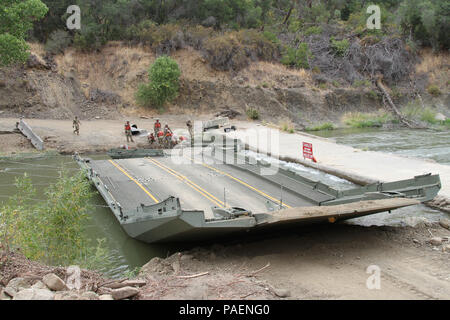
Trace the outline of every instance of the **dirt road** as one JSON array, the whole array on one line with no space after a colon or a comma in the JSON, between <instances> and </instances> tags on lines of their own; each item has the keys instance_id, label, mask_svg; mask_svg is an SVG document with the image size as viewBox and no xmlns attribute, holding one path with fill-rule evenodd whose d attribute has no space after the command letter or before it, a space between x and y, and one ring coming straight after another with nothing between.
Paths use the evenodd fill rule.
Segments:
<instances>
[{"instance_id":1,"label":"dirt road","mask_svg":"<svg viewBox=\"0 0 450 320\"><path fill-rule=\"evenodd\" d=\"M195 258L190 267L193 272L202 272L214 270L224 270L238 274L249 274L271 264L254 276L269 288L291 292L287 299L450 299L450 253L442 252L442 247L434 247L426 242L430 239L430 232L435 236L450 236L450 231L436 225L428 227L423 225L413 228L371 227L373 228L344 225L335 225L310 227L294 233L275 235L269 238L249 240L225 247L216 245L209 249L192 250ZM371 274L366 273L368 266L378 266L380 270L380 289L368 290L366 283Z\"/></svg>"}]
</instances>

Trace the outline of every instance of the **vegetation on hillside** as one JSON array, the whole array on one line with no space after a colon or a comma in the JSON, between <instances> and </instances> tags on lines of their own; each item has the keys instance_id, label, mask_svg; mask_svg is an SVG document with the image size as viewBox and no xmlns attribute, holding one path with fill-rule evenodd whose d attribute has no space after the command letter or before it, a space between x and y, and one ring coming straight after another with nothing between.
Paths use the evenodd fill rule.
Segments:
<instances>
[{"instance_id":1,"label":"vegetation on hillside","mask_svg":"<svg viewBox=\"0 0 450 320\"><path fill-rule=\"evenodd\" d=\"M167 102L172 100L177 97L179 89L179 79L181 72L176 61L167 56L163 56L158 58L150 68L148 74L150 82L145 84L140 84L136 97L138 102L144 106L154 106L160 108Z\"/></svg>"}]
</instances>

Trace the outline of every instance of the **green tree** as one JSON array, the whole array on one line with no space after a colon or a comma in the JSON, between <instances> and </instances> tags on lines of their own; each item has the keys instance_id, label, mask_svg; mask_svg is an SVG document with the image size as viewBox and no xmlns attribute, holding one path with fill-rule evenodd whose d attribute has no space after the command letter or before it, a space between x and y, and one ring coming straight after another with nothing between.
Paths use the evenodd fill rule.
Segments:
<instances>
[{"instance_id":1,"label":"green tree","mask_svg":"<svg viewBox=\"0 0 450 320\"><path fill-rule=\"evenodd\" d=\"M179 89L179 79L181 72L176 61L166 56L160 56L149 69L149 78L150 82L147 84L141 84L138 90L136 97L139 104L146 106L153 105L157 107L161 107L168 101L170 101L177 97Z\"/></svg>"},{"instance_id":2,"label":"green tree","mask_svg":"<svg viewBox=\"0 0 450 320\"><path fill-rule=\"evenodd\" d=\"M26 33L33 28L33 23L39 20L45 16L48 10L47 6L39 0L3 0L0 4L0 66L6 66L15 63L22 63L26 61L28 57L28 47L25 41Z\"/></svg>"}]
</instances>

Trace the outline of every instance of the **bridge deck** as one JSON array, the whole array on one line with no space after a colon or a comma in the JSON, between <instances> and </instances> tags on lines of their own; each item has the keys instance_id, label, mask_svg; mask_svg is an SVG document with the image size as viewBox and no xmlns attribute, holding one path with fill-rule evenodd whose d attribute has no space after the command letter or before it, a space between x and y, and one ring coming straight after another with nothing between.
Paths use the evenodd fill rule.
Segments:
<instances>
[{"instance_id":1,"label":"bridge deck","mask_svg":"<svg viewBox=\"0 0 450 320\"><path fill-rule=\"evenodd\" d=\"M206 218L213 218L211 207L240 207L255 213L267 212L266 202L270 201L276 206L280 206L281 195L283 208L310 206L315 205L311 201L304 199L297 194L286 189L282 190L281 186L269 181L250 172L228 165L213 165L198 163L177 164L169 157L154 157L134 159L91 161L91 166L99 175L103 183L108 186L111 193L124 209L134 209L141 204L150 205L166 200L170 195L180 199L183 210L204 210ZM297 185L296 191L301 191L304 186L292 180L290 184L291 189Z\"/></svg>"}]
</instances>

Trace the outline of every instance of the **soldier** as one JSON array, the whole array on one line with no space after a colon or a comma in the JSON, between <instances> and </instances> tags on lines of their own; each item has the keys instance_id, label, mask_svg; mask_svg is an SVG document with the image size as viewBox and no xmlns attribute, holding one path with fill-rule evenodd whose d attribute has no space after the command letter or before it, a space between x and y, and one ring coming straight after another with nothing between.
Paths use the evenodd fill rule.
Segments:
<instances>
[{"instance_id":1,"label":"soldier","mask_svg":"<svg viewBox=\"0 0 450 320\"><path fill-rule=\"evenodd\" d=\"M193 125L191 121L192 120L188 120L186 124L188 128L189 133L191 138L192 143L194 139Z\"/></svg>"},{"instance_id":2,"label":"soldier","mask_svg":"<svg viewBox=\"0 0 450 320\"><path fill-rule=\"evenodd\" d=\"M77 115L73 121L73 125L74 131L73 133L79 135L79 132L81 123L78 118Z\"/></svg>"},{"instance_id":3,"label":"soldier","mask_svg":"<svg viewBox=\"0 0 450 320\"><path fill-rule=\"evenodd\" d=\"M148 136L148 140L151 145L152 145L156 142L155 135L152 133L151 132Z\"/></svg>"},{"instance_id":4,"label":"soldier","mask_svg":"<svg viewBox=\"0 0 450 320\"><path fill-rule=\"evenodd\" d=\"M164 133L161 131L160 130L157 134L158 142L161 147L163 146L164 137Z\"/></svg>"},{"instance_id":5,"label":"soldier","mask_svg":"<svg viewBox=\"0 0 450 320\"><path fill-rule=\"evenodd\" d=\"M161 122L160 124L159 119L156 119L156 121L154 125L154 134L156 137L158 133L161 129Z\"/></svg>"},{"instance_id":6,"label":"soldier","mask_svg":"<svg viewBox=\"0 0 450 320\"><path fill-rule=\"evenodd\" d=\"M132 137L132 135L131 126L129 121L127 121L125 125L125 133L127 140L127 142L131 142L130 141L134 143L134 141Z\"/></svg>"},{"instance_id":7,"label":"soldier","mask_svg":"<svg viewBox=\"0 0 450 320\"><path fill-rule=\"evenodd\" d=\"M168 129L165 135L165 145L168 149L172 148L172 140L173 134L170 129Z\"/></svg>"}]
</instances>

